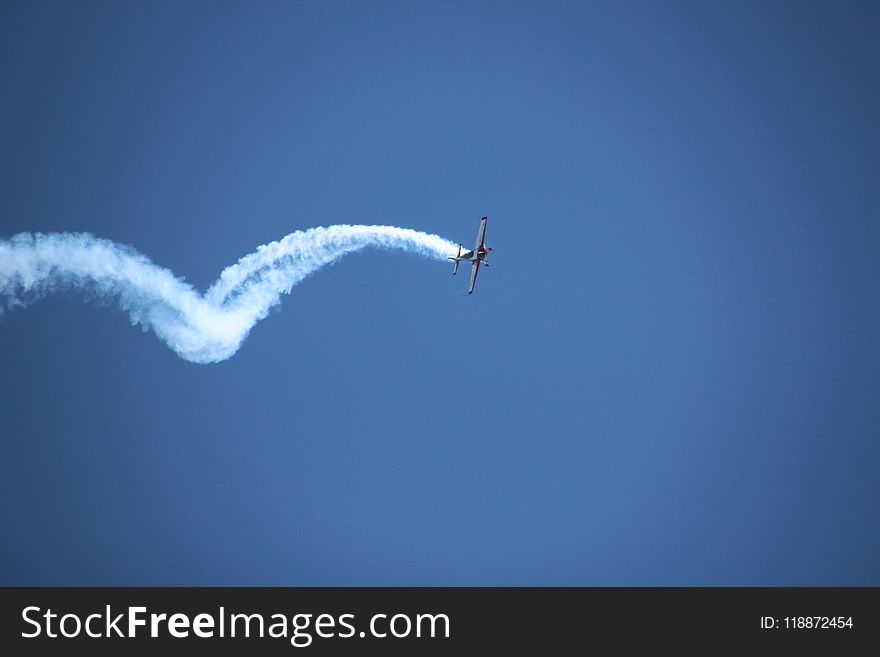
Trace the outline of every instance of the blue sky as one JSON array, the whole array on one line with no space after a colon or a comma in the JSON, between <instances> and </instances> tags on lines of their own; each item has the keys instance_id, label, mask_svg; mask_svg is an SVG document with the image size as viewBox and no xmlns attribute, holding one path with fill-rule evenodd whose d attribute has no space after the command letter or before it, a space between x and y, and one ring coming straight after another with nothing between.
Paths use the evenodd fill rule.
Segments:
<instances>
[{"instance_id":1,"label":"blue sky","mask_svg":"<svg viewBox=\"0 0 880 657\"><path fill-rule=\"evenodd\" d=\"M471 298L449 267L410 254L369 251L349 256L296 287L229 360L212 366L187 363L109 303L64 293L0 317L1 584L386 585L877 585L880 397L880 263L880 146L877 11L870 3L411 3L16 2L0 7L0 237L24 231L86 231L131 245L202 290L239 257L294 230L339 223L393 224L472 243L480 215L490 215L487 243L496 249Z\"/></svg>"}]
</instances>

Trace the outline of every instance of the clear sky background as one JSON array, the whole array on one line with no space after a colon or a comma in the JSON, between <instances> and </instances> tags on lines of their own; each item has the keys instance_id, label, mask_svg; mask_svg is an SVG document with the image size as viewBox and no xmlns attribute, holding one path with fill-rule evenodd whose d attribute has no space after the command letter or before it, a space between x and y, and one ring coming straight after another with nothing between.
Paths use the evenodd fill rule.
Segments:
<instances>
[{"instance_id":1,"label":"clear sky background","mask_svg":"<svg viewBox=\"0 0 880 657\"><path fill-rule=\"evenodd\" d=\"M0 237L24 231L84 231L129 244L202 290L239 257L296 229L339 223L398 224L472 244L480 215L489 215L487 243L496 249L471 298L451 267L408 254L367 251L347 257L297 287L229 360L212 366L187 363L112 305L65 293L0 317L0 584L155 585L880 585L880 292L880 47L876 3L744 2L453 3L399 2L150 2L3 2L0 10Z\"/></svg>"}]
</instances>

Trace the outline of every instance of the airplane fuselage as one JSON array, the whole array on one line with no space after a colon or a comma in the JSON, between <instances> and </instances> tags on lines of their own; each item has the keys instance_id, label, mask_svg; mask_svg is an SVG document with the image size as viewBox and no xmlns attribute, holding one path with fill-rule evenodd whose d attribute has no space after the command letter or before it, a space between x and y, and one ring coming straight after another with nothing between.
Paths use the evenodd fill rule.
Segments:
<instances>
[{"instance_id":1,"label":"airplane fuselage","mask_svg":"<svg viewBox=\"0 0 880 657\"><path fill-rule=\"evenodd\" d=\"M455 258L450 258L451 260L466 261L472 262L473 261L485 261L488 255L493 250L490 246L485 248L482 248L475 252L473 251L468 251ZM485 262L482 264L489 264Z\"/></svg>"}]
</instances>

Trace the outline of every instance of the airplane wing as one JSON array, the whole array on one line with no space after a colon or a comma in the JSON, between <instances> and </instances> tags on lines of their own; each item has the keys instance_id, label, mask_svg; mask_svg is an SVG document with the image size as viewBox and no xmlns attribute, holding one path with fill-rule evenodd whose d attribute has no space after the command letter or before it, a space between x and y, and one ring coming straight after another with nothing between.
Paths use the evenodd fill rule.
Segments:
<instances>
[{"instance_id":1,"label":"airplane wing","mask_svg":"<svg viewBox=\"0 0 880 657\"><path fill-rule=\"evenodd\" d=\"M484 246L485 236L487 221L487 217L482 217L478 233L474 250L475 253L479 251L480 247Z\"/></svg>"},{"instance_id":2,"label":"airplane wing","mask_svg":"<svg viewBox=\"0 0 880 657\"><path fill-rule=\"evenodd\" d=\"M469 286L468 294L472 294L474 289L475 283L477 276L481 260L474 260L472 263L472 269Z\"/></svg>"}]
</instances>

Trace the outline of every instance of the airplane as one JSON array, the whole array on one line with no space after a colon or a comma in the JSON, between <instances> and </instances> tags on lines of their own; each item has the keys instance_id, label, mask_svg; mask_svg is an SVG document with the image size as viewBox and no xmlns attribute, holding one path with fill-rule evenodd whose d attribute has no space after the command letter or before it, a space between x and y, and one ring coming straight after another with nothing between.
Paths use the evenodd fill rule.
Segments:
<instances>
[{"instance_id":1,"label":"airplane","mask_svg":"<svg viewBox=\"0 0 880 657\"><path fill-rule=\"evenodd\" d=\"M489 263L486 259L488 255L493 249L485 246L485 236L487 221L488 217L482 217L478 232L474 250L462 253L462 245L459 244L458 257L449 257L448 259L454 261L454 266L453 275L457 274L459 263L463 261L468 261L472 263L472 270L469 285L468 294L472 294L473 292L479 268L481 263L488 267Z\"/></svg>"}]
</instances>

